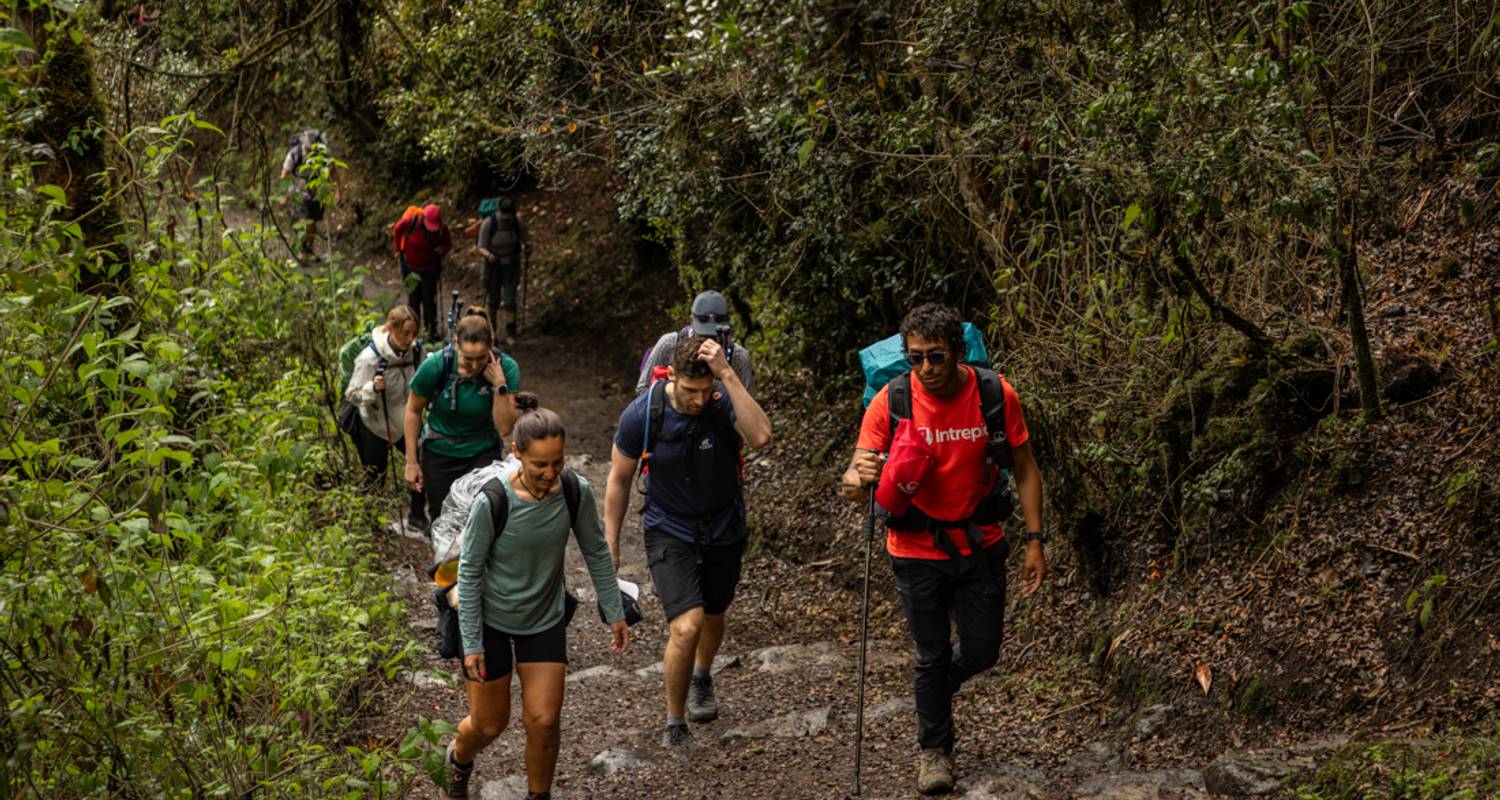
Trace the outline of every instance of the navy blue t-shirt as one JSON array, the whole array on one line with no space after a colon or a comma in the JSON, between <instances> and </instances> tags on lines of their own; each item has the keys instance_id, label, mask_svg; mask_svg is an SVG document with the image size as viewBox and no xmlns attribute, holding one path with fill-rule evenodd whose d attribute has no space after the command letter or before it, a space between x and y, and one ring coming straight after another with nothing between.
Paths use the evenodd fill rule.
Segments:
<instances>
[{"instance_id":1,"label":"navy blue t-shirt","mask_svg":"<svg viewBox=\"0 0 1500 800\"><path fill-rule=\"evenodd\" d=\"M668 398L663 397L662 431L652 433L655 444L648 474L649 490L642 522L643 529L655 529L692 544L698 536L703 543L719 545L737 542L746 535L744 506L739 476L740 439L735 429L735 416L728 396L722 396L696 417L676 412ZM622 413L613 443L625 455L638 460L642 454L651 390L637 397Z\"/></svg>"}]
</instances>

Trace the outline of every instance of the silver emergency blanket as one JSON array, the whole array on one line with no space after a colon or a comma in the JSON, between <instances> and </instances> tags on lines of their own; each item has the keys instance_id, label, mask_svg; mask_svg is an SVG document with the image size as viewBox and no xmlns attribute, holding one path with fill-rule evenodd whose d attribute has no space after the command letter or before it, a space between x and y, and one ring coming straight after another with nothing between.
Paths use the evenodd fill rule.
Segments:
<instances>
[{"instance_id":1,"label":"silver emergency blanket","mask_svg":"<svg viewBox=\"0 0 1500 800\"><path fill-rule=\"evenodd\" d=\"M463 545L463 536L471 506L484 484L494 478L509 479L521 464L512 452L504 461L493 462L470 471L455 481L443 503L441 512L431 525L431 539L434 549L434 564L458 559Z\"/></svg>"}]
</instances>

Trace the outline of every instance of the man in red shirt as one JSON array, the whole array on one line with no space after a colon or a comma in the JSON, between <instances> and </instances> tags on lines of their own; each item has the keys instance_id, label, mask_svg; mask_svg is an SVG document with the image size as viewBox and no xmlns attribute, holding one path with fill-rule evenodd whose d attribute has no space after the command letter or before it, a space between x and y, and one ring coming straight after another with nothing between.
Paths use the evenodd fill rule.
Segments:
<instances>
[{"instance_id":1,"label":"man in red shirt","mask_svg":"<svg viewBox=\"0 0 1500 800\"><path fill-rule=\"evenodd\" d=\"M402 219L393 228L393 250L398 259L402 279L409 292L408 305L415 310L428 329L430 341L441 340L438 330L437 283L441 272L442 258L452 247L451 231L441 219L439 207L435 204L427 204L421 215L413 214Z\"/></svg>"},{"instance_id":2,"label":"man in red shirt","mask_svg":"<svg viewBox=\"0 0 1500 800\"><path fill-rule=\"evenodd\" d=\"M843 479L845 496L859 500L881 477L887 454L898 443L904 453L919 453L924 464L917 482L903 477L899 491L910 496L910 509L888 520L887 549L916 650L915 691L918 714L918 790L924 794L942 794L954 790L952 697L964 681L996 664L1003 635L1006 565L1010 542L1000 525L1009 509L1009 491L994 457L1007 446L1027 528L1021 590L1028 596L1037 591L1047 570L1042 545L1042 483L1016 391L1001 377L960 363L965 351L961 318L953 308L931 302L909 312L900 329L911 372L881 389L865 412L857 448ZM1004 389L1003 441L987 424L981 401L981 380ZM900 426L901 443L892 416L892 385L900 385L911 422ZM957 626L958 646L950 644L950 614ZM882 485L879 498L891 498L896 488Z\"/></svg>"}]
</instances>

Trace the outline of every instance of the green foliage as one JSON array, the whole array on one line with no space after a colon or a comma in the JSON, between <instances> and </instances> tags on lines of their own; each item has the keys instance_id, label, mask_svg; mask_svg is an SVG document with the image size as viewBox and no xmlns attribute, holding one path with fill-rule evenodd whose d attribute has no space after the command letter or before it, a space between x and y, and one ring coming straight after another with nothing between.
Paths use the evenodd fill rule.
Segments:
<instances>
[{"instance_id":1,"label":"green foliage","mask_svg":"<svg viewBox=\"0 0 1500 800\"><path fill-rule=\"evenodd\" d=\"M209 180L189 192L171 183L191 150L188 134L213 127L185 113L122 137L141 175L157 176L138 188L155 212L118 234L134 256L126 293L84 294L75 289L81 269L97 260L74 223L59 218L66 198L59 186L35 185L30 161L7 159L0 196L0 361L9 377L0 431L0 698L8 712L0 739L0 782L14 792L63 797L382 796L396 794L427 752L354 737L351 726L371 687L390 677L415 651L371 548L370 535L382 522L373 502L337 485L346 455L328 412L329 354L362 309L356 293L359 278L333 263L315 274L268 255L277 243L267 231L230 227L215 209L231 201Z\"/></svg>"},{"instance_id":2,"label":"green foliage","mask_svg":"<svg viewBox=\"0 0 1500 800\"><path fill-rule=\"evenodd\" d=\"M945 299L985 326L1000 365L1028 393L1046 386L1078 406L1057 408L1049 469L1082 453L1109 468L1079 470L1078 508L1110 507L1154 476L1169 486L1168 514L1213 512L1231 494L1252 504L1264 496L1243 486L1280 465L1281 428L1250 435L1268 410L1306 388L1307 375L1259 388L1228 419L1174 440L1149 424L1176 392L1172 381L1243 352L1241 338L1257 332L1272 343L1339 322L1319 315L1338 279L1331 266L1352 240L1382 233L1396 203L1420 182L1449 172L1443 158L1475 163L1473 181L1495 160L1486 125L1500 54L1486 20L1433 0L1402 8L1337 3L1046 4L957 0L919 4L685 0L624 6L605 0L532 0L512 5L401 3L393 23L374 32L401 78L380 97L388 121L440 158L468 160L464 175L488 168L556 174L601 163L623 179L618 209L666 249L686 294L709 285L726 289L764 369L824 377L808 387L826 394L850 389L858 379L853 350L885 334L919 300ZM1181 462L1159 471L1162 451L1181 445ZM1304 366L1327 367L1331 348L1321 346ZM581 284L608 286L612 263ZM1248 322L1232 332L1220 325L1228 311Z\"/></svg>"},{"instance_id":3,"label":"green foliage","mask_svg":"<svg viewBox=\"0 0 1500 800\"><path fill-rule=\"evenodd\" d=\"M1299 800L1476 800L1500 795L1500 738L1480 736L1465 739L1393 740L1348 746L1321 769L1311 781L1297 788L1295 795Z\"/></svg>"}]
</instances>

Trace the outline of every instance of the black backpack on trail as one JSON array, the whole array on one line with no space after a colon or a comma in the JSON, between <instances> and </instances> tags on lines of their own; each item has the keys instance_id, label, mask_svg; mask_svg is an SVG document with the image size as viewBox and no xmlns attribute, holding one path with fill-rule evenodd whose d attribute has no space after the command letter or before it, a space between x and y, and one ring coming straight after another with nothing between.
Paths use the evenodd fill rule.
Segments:
<instances>
[{"instance_id":1,"label":"black backpack on trail","mask_svg":"<svg viewBox=\"0 0 1500 800\"><path fill-rule=\"evenodd\" d=\"M328 144L325 134L317 129L307 129L293 135L288 142L288 146L292 149L292 174L301 177L307 177L300 174L306 164L315 146L322 146L326 151Z\"/></svg>"},{"instance_id":2,"label":"black backpack on trail","mask_svg":"<svg viewBox=\"0 0 1500 800\"><path fill-rule=\"evenodd\" d=\"M447 595L450 587L440 587L434 593L433 600L437 608L438 620L436 632L438 653L442 658L462 658L464 651L457 610L449 604ZM498 477L484 483L480 491L488 500L494 533L497 538L505 529L508 520L509 498ZM561 489L568 509L570 527L575 529L581 504L581 487L578 474L569 467L560 472ZM564 626L571 621L578 604L572 592L565 590ZM435 576L439 565L435 564L428 569L429 578Z\"/></svg>"}]
</instances>

